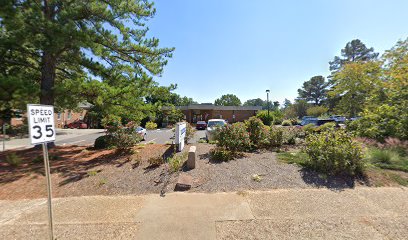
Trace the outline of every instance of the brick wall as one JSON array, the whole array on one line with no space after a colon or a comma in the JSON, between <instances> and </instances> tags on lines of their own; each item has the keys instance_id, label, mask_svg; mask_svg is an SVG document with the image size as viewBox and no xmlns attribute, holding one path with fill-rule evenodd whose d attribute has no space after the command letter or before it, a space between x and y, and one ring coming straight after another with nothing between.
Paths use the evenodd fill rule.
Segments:
<instances>
[{"instance_id":1,"label":"brick wall","mask_svg":"<svg viewBox=\"0 0 408 240\"><path fill-rule=\"evenodd\" d=\"M54 115L54 119L56 128L63 128L65 124L66 125L75 121L79 120L83 120L87 112L87 110L83 110L78 112L74 112L71 110L66 110L60 113L55 113Z\"/></svg>"}]
</instances>

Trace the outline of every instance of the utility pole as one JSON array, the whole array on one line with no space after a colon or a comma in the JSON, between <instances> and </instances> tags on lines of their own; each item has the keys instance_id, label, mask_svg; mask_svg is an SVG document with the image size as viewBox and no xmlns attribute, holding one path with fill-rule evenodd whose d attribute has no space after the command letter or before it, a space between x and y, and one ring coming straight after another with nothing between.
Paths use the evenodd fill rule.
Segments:
<instances>
[{"instance_id":1,"label":"utility pole","mask_svg":"<svg viewBox=\"0 0 408 240\"><path fill-rule=\"evenodd\" d=\"M266 90L267 96L267 103L268 117L269 118L270 107L269 106L269 94L270 90L268 89Z\"/></svg>"}]
</instances>

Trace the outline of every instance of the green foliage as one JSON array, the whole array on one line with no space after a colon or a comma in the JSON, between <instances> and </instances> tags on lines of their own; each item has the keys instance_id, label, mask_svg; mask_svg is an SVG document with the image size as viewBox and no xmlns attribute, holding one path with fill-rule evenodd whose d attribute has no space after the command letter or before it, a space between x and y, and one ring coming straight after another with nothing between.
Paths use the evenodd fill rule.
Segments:
<instances>
[{"instance_id":1,"label":"green foliage","mask_svg":"<svg viewBox=\"0 0 408 240\"><path fill-rule=\"evenodd\" d=\"M386 146L381 148L377 147L370 147L367 154L367 158L369 162L378 167L386 169L398 170L408 172L408 157L406 151L408 151L406 148L403 152L398 148Z\"/></svg>"},{"instance_id":2,"label":"green foliage","mask_svg":"<svg viewBox=\"0 0 408 240\"><path fill-rule=\"evenodd\" d=\"M336 123L334 122L330 122L326 123L316 128L315 131L318 132L331 131L335 130L336 126Z\"/></svg>"},{"instance_id":3,"label":"green foliage","mask_svg":"<svg viewBox=\"0 0 408 240\"><path fill-rule=\"evenodd\" d=\"M5 160L5 162L9 164L10 166L14 167L18 167L22 162L22 158L20 157L15 153L11 153L11 154L6 155Z\"/></svg>"},{"instance_id":4,"label":"green foliage","mask_svg":"<svg viewBox=\"0 0 408 240\"><path fill-rule=\"evenodd\" d=\"M243 106L262 106L263 109L266 109L267 107L267 102L261 99L262 98L258 98L256 99L250 99L244 102Z\"/></svg>"},{"instance_id":5,"label":"green foliage","mask_svg":"<svg viewBox=\"0 0 408 240\"><path fill-rule=\"evenodd\" d=\"M306 111L310 106L310 104L305 100L301 100L297 99L295 103L294 103L284 110L285 119L286 118L302 118L302 117L307 115Z\"/></svg>"},{"instance_id":6,"label":"green foliage","mask_svg":"<svg viewBox=\"0 0 408 240\"><path fill-rule=\"evenodd\" d=\"M224 148L220 147L216 147L216 148L210 150L210 159L213 161L222 162L226 162L234 159L242 155L234 151L228 150Z\"/></svg>"},{"instance_id":7,"label":"green foliage","mask_svg":"<svg viewBox=\"0 0 408 240\"><path fill-rule=\"evenodd\" d=\"M290 120L286 120L282 121L282 126L292 126L292 121Z\"/></svg>"},{"instance_id":8,"label":"green foliage","mask_svg":"<svg viewBox=\"0 0 408 240\"><path fill-rule=\"evenodd\" d=\"M246 121L245 122L246 129L249 134L250 142L251 140L251 145L256 148L259 148L265 145L267 137L268 137L268 132L265 126L261 120L259 118L255 117L251 117Z\"/></svg>"},{"instance_id":9,"label":"green foliage","mask_svg":"<svg viewBox=\"0 0 408 240\"><path fill-rule=\"evenodd\" d=\"M300 166L306 166L307 160L308 157L306 153L300 152L280 152L276 154L279 161L290 164L296 164Z\"/></svg>"},{"instance_id":10,"label":"green foliage","mask_svg":"<svg viewBox=\"0 0 408 240\"><path fill-rule=\"evenodd\" d=\"M217 147L223 148L229 151L244 151L248 150L251 146L251 141L249 133L247 132L245 124L241 122L239 122L231 125L227 125L224 127L218 129L215 136L216 142Z\"/></svg>"},{"instance_id":11,"label":"green foliage","mask_svg":"<svg viewBox=\"0 0 408 240\"><path fill-rule=\"evenodd\" d=\"M307 164L312 168L319 172L329 175L345 174L352 175L357 175L362 173L364 168L363 153L360 145L352 139L351 135L343 130L336 130L338 131L323 132L319 134L312 134L307 137L305 151L308 155L308 159Z\"/></svg>"},{"instance_id":12,"label":"green foliage","mask_svg":"<svg viewBox=\"0 0 408 240\"><path fill-rule=\"evenodd\" d=\"M121 117L114 115L107 115L102 119L101 124L108 132L109 133L117 131L120 126L122 125L121 120L122 120Z\"/></svg>"},{"instance_id":13,"label":"green foliage","mask_svg":"<svg viewBox=\"0 0 408 240\"><path fill-rule=\"evenodd\" d=\"M327 88L328 84L323 76L314 76L308 81L304 82L302 88L298 89L299 99L303 99L309 102L313 102L315 105L319 105L322 101L326 99Z\"/></svg>"},{"instance_id":14,"label":"green foliage","mask_svg":"<svg viewBox=\"0 0 408 240\"><path fill-rule=\"evenodd\" d=\"M239 98L236 95L232 94L225 94L227 95L222 95L220 98L216 99L214 104L218 106L241 106L241 102Z\"/></svg>"},{"instance_id":15,"label":"green foliage","mask_svg":"<svg viewBox=\"0 0 408 240\"><path fill-rule=\"evenodd\" d=\"M272 113L271 115L271 111L269 115L268 116L268 112L265 110L262 111L258 111L256 117L262 120L263 124L269 126L273 123L273 118L274 120Z\"/></svg>"},{"instance_id":16,"label":"green foliage","mask_svg":"<svg viewBox=\"0 0 408 240\"><path fill-rule=\"evenodd\" d=\"M188 154L188 152L185 152L181 154L176 154L169 158L168 161L170 169L172 172L176 172L180 170L182 167L187 158Z\"/></svg>"},{"instance_id":17,"label":"green foliage","mask_svg":"<svg viewBox=\"0 0 408 240\"><path fill-rule=\"evenodd\" d=\"M13 84L8 86L12 97L10 108L30 102L54 105L58 108L74 108L83 101L87 101L106 114L115 114L138 122L152 110L152 106L143 101L155 84L151 77L160 75L172 54L173 48L160 48L158 38L148 37L147 21L155 15L154 3L147 1L131 1L125 2L118 0L107 1L91 0L89 1L48 1L40 3L35 1L3 1L0 5L1 30L0 35L0 56L1 60L0 75L0 85L7 81Z\"/></svg>"},{"instance_id":18,"label":"green foliage","mask_svg":"<svg viewBox=\"0 0 408 240\"><path fill-rule=\"evenodd\" d=\"M295 145L297 140L297 139L301 139L305 137L305 133L303 130L303 129L295 127L286 127L288 128L283 128L283 143L286 144L291 145Z\"/></svg>"},{"instance_id":19,"label":"green foliage","mask_svg":"<svg viewBox=\"0 0 408 240\"><path fill-rule=\"evenodd\" d=\"M112 147L112 137L109 135L103 135L105 136L101 136L96 139L95 138L94 148L97 149L104 149Z\"/></svg>"},{"instance_id":20,"label":"green foliage","mask_svg":"<svg viewBox=\"0 0 408 240\"><path fill-rule=\"evenodd\" d=\"M157 129L157 124L154 122L150 122L152 121L146 123L146 129L152 130Z\"/></svg>"},{"instance_id":21,"label":"green foliage","mask_svg":"<svg viewBox=\"0 0 408 240\"><path fill-rule=\"evenodd\" d=\"M302 127L304 128L302 128L303 130L306 134L306 135L314 133L316 130L316 126L314 124L310 123L311 124L308 124Z\"/></svg>"},{"instance_id":22,"label":"green foliage","mask_svg":"<svg viewBox=\"0 0 408 240\"><path fill-rule=\"evenodd\" d=\"M374 48L367 48L363 42L362 43L359 39L355 39L350 42L347 43L345 47L341 51L341 57L337 56L335 57L333 61L329 62L330 66L330 70L333 74L339 70L345 65L352 62L365 62L369 61L376 60L379 54L374 52Z\"/></svg>"},{"instance_id":23,"label":"green foliage","mask_svg":"<svg viewBox=\"0 0 408 240\"><path fill-rule=\"evenodd\" d=\"M311 107L306 110L307 115L310 116L318 117L328 112L328 108L327 108L323 106L313 106L315 107Z\"/></svg>"},{"instance_id":24,"label":"green foliage","mask_svg":"<svg viewBox=\"0 0 408 240\"><path fill-rule=\"evenodd\" d=\"M186 122L186 130L185 143L189 143L187 142L192 139L194 136L196 132L196 130L190 123Z\"/></svg>"},{"instance_id":25,"label":"green foliage","mask_svg":"<svg viewBox=\"0 0 408 240\"><path fill-rule=\"evenodd\" d=\"M269 146L274 148L278 148L282 146L283 142L283 131L280 127L276 127L272 126L270 129L269 136Z\"/></svg>"}]
</instances>

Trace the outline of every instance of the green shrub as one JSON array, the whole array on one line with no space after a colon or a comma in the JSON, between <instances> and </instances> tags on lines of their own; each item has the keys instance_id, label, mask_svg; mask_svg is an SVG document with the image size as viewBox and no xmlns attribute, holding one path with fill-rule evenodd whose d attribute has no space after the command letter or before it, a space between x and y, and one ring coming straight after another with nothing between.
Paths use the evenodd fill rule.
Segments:
<instances>
[{"instance_id":1,"label":"green shrub","mask_svg":"<svg viewBox=\"0 0 408 240\"><path fill-rule=\"evenodd\" d=\"M315 132L316 128L317 127L313 124L312 123L308 124L304 126L303 127L303 131L304 131L306 135L308 135Z\"/></svg>"},{"instance_id":2,"label":"green shrub","mask_svg":"<svg viewBox=\"0 0 408 240\"><path fill-rule=\"evenodd\" d=\"M195 128L191 126L191 124L187 122L186 125L186 130L185 143L187 144L189 140L193 138L195 134L196 130Z\"/></svg>"},{"instance_id":3,"label":"green shrub","mask_svg":"<svg viewBox=\"0 0 408 240\"><path fill-rule=\"evenodd\" d=\"M326 123L316 128L315 131L320 132L326 131L333 130L336 128L336 123L334 122L330 122Z\"/></svg>"},{"instance_id":4,"label":"green shrub","mask_svg":"<svg viewBox=\"0 0 408 240\"><path fill-rule=\"evenodd\" d=\"M295 118L290 118L289 121L290 121L292 125L298 125L300 123L299 119Z\"/></svg>"},{"instance_id":5,"label":"green shrub","mask_svg":"<svg viewBox=\"0 0 408 240\"><path fill-rule=\"evenodd\" d=\"M307 137L305 151L308 155L308 159L307 164L312 168L319 172L329 175L345 174L352 175L361 174L364 166L363 155L361 147L358 143L353 140L351 135L343 130L336 130L338 131L323 132L319 134L312 134Z\"/></svg>"},{"instance_id":6,"label":"green shrub","mask_svg":"<svg viewBox=\"0 0 408 240\"><path fill-rule=\"evenodd\" d=\"M258 148L263 147L268 136L268 133L263 123L259 118L255 117L252 117L245 121L246 130L248 131L250 140L253 147Z\"/></svg>"},{"instance_id":7,"label":"green shrub","mask_svg":"<svg viewBox=\"0 0 408 240\"><path fill-rule=\"evenodd\" d=\"M107 115L101 120L101 124L107 131L109 133L117 131L118 128L122 126L121 122L121 118L119 116L113 115Z\"/></svg>"},{"instance_id":8,"label":"green shrub","mask_svg":"<svg viewBox=\"0 0 408 240\"><path fill-rule=\"evenodd\" d=\"M378 163L391 164L391 163L399 160L399 154L396 152L389 150L384 150L376 148L374 149L372 149L369 153L371 162L376 163Z\"/></svg>"},{"instance_id":9,"label":"green shrub","mask_svg":"<svg viewBox=\"0 0 408 240\"><path fill-rule=\"evenodd\" d=\"M148 123L147 121L145 128L146 126L146 129L152 130L157 129L157 124L155 122L149 121Z\"/></svg>"},{"instance_id":10,"label":"green shrub","mask_svg":"<svg viewBox=\"0 0 408 240\"><path fill-rule=\"evenodd\" d=\"M249 149L251 145L250 137L248 132L246 130L245 124L241 122L239 122L231 125L227 125L224 127L218 129L215 135L215 138L217 141L216 145L230 151L245 151Z\"/></svg>"},{"instance_id":11,"label":"green shrub","mask_svg":"<svg viewBox=\"0 0 408 240\"><path fill-rule=\"evenodd\" d=\"M283 128L283 144L293 145L296 144L296 139L299 138L304 138L305 135L302 129L301 128L293 127L286 127L288 128Z\"/></svg>"},{"instance_id":12,"label":"green shrub","mask_svg":"<svg viewBox=\"0 0 408 240\"><path fill-rule=\"evenodd\" d=\"M215 148L210 150L210 159L213 161L223 162L224 161L228 161L232 160L241 155L241 154L234 151L231 151L224 148L218 147Z\"/></svg>"},{"instance_id":13,"label":"green shrub","mask_svg":"<svg viewBox=\"0 0 408 240\"><path fill-rule=\"evenodd\" d=\"M111 135L111 144L113 145L121 151L127 151L129 150L136 145L142 140L142 137L138 134L136 132L134 128L121 128Z\"/></svg>"},{"instance_id":14,"label":"green shrub","mask_svg":"<svg viewBox=\"0 0 408 240\"><path fill-rule=\"evenodd\" d=\"M162 165L164 163L163 158L164 157L159 156L156 156L152 157L148 159L149 167L156 167Z\"/></svg>"},{"instance_id":15,"label":"green shrub","mask_svg":"<svg viewBox=\"0 0 408 240\"><path fill-rule=\"evenodd\" d=\"M110 135L104 135L95 139L94 146L95 149L106 149L112 147L112 139Z\"/></svg>"},{"instance_id":16,"label":"green shrub","mask_svg":"<svg viewBox=\"0 0 408 240\"><path fill-rule=\"evenodd\" d=\"M169 158L168 161L170 169L172 172L176 172L180 170L185 161L186 161L188 152L185 152L181 154L176 154Z\"/></svg>"},{"instance_id":17,"label":"green shrub","mask_svg":"<svg viewBox=\"0 0 408 240\"><path fill-rule=\"evenodd\" d=\"M286 120L282 121L282 126L292 126L292 122L289 120Z\"/></svg>"},{"instance_id":18,"label":"green shrub","mask_svg":"<svg viewBox=\"0 0 408 240\"><path fill-rule=\"evenodd\" d=\"M283 142L283 131L281 128L277 127L272 127L270 128L269 137L269 146L274 148L276 147L278 148L282 146Z\"/></svg>"},{"instance_id":19,"label":"green shrub","mask_svg":"<svg viewBox=\"0 0 408 240\"><path fill-rule=\"evenodd\" d=\"M408 172L408 158L405 154L404 152L400 152L399 149L391 148L383 148L383 149L375 147L370 147L368 153L368 160L373 164L378 167L388 169L398 170Z\"/></svg>"},{"instance_id":20,"label":"green shrub","mask_svg":"<svg viewBox=\"0 0 408 240\"><path fill-rule=\"evenodd\" d=\"M22 162L22 158L20 157L15 153L10 153L12 154L7 155L5 159L5 162L9 164L10 166L14 167L18 167Z\"/></svg>"},{"instance_id":21,"label":"green shrub","mask_svg":"<svg viewBox=\"0 0 408 240\"><path fill-rule=\"evenodd\" d=\"M384 141L388 137L392 137L397 138L403 140L408 140L408 111L401 106L391 106L384 104L369 110L367 108L362 114L362 118L355 121L350 122L348 125L348 129L355 130L358 135L364 137L372 138L380 141Z\"/></svg>"},{"instance_id":22,"label":"green shrub","mask_svg":"<svg viewBox=\"0 0 408 240\"><path fill-rule=\"evenodd\" d=\"M283 122L284 114L282 111L278 110L273 110L275 111L271 112L273 117L273 125L279 125Z\"/></svg>"},{"instance_id":23,"label":"green shrub","mask_svg":"<svg viewBox=\"0 0 408 240\"><path fill-rule=\"evenodd\" d=\"M306 110L307 115L310 116L318 117L322 115L323 114L327 113L328 110L329 109L323 106L313 106L315 107L311 107Z\"/></svg>"},{"instance_id":24,"label":"green shrub","mask_svg":"<svg viewBox=\"0 0 408 240\"><path fill-rule=\"evenodd\" d=\"M269 116L267 110L262 110L264 111L258 111L257 115L255 116L260 119L262 120L260 121L262 121L264 125L266 125L270 126L273 122L274 119L272 114L271 113L270 111Z\"/></svg>"}]
</instances>

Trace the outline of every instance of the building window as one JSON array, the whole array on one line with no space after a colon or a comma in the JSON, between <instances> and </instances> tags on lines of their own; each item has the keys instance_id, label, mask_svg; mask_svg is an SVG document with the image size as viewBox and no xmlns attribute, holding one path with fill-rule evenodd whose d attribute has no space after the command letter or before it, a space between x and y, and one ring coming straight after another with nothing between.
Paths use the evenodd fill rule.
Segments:
<instances>
[{"instance_id":1,"label":"building window","mask_svg":"<svg viewBox=\"0 0 408 240\"><path fill-rule=\"evenodd\" d=\"M61 118L61 113L59 111L57 114L57 120L60 120Z\"/></svg>"},{"instance_id":2,"label":"building window","mask_svg":"<svg viewBox=\"0 0 408 240\"><path fill-rule=\"evenodd\" d=\"M68 113L67 119L70 120L72 116L71 110L69 110Z\"/></svg>"}]
</instances>

